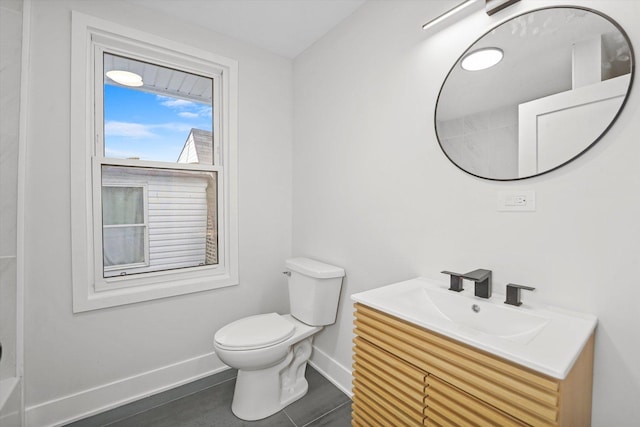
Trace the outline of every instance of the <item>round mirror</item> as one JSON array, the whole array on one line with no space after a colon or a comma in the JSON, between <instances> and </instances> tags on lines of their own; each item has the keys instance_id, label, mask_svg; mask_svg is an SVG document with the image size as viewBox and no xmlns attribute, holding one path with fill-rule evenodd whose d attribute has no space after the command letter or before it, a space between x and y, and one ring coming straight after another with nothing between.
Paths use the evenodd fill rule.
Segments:
<instances>
[{"instance_id":1,"label":"round mirror","mask_svg":"<svg viewBox=\"0 0 640 427\"><path fill-rule=\"evenodd\" d=\"M484 35L463 54L450 71L440 91L435 112L436 133L442 150L455 165L474 176L496 180L513 180L531 177L551 171L578 157L594 144L609 129L624 106L632 83L634 60L630 41L620 26L609 18L595 11L572 7L555 7L533 11L510 19Z\"/></svg>"}]
</instances>

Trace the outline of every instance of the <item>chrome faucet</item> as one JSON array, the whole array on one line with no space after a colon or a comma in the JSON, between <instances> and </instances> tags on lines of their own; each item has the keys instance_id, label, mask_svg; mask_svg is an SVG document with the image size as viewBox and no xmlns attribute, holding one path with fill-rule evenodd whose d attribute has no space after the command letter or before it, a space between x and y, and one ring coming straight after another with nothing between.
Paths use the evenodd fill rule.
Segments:
<instances>
[{"instance_id":1,"label":"chrome faucet","mask_svg":"<svg viewBox=\"0 0 640 427\"><path fill-rule=\"evenodd\" d=\"M473 280L475 283L475 288L474 295L483 298L490 298L492 293L492 271L484 269L477 269L470 272L463 274L446 271L442 271L442 273L450 275L450 285L449 290L459 292L463 290L463 286L462 279Z\"/></svg>"}]
</instances>

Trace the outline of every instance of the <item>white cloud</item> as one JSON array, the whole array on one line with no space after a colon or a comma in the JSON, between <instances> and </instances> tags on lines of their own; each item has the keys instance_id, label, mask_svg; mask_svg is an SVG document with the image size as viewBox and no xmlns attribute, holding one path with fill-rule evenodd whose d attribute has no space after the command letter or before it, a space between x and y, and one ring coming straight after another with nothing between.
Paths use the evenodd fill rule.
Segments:
<instances>
[{"instance_id":1,"label":"white cloud","mask_svg":"<svg viewBox=\"0 0 640 427\"><path fill-rule=\"evenodd\" d=\"M174 132L185 133L185 137L194 126L192 124L183 122L172 122L156 124L144 124L128 122L110 121L105 122L105 132L106 136L115 137L126 137L142 139L145 138L155 138L167 132Z\"/></svg>"},{"instance_id":2,"label":"white cloud","mask_svg":"<svg viewBox=\"0 0 640 427\"><path fill-rule=\"evenodd\" d=\"M161 106L162 105L170 108L181 109L179 110L186 109L196 108L196 103L187 100L174 98L160 95L156 95L156 100L160 101Z\"/></svg>"},{"instance_id":3,"label":"white cloud","mask_svg":"<svg viewBox=\"0 0 640 427\"><path fill-rule=\"evenodd\" d=\"M190 119L203 118L208 118L212 117L212 106L196 102L159 95L156 95L156 99L160 102L160 105L179 111L177 115L181 117Z\"/></svg>"},{"instance_id":4,"label":"white cloud","mask_svg":"<svg viewBox=\"0 0 640 427\"><path fill-rule=\"evenodd\" d=\"M182 111L178 113L178 116L189 119L194 119L201 118L208 119L212 117L212 108L208 106L199 107L190 111Z\"/></svg>"},{"instance_id":5,"label":"white cloud","mask_svg":"<svg viewBox=\"0 0 640 427\"><path fill-rule=\"evenodd\" d=\"M178 109L184 108L191 107L195 106L195 103L193 102L181 99L169 99L160 103L163 105L172 108L180 108Z\"/></svg>"},{"instance_id":6,"label":"white cloud","mask_svg":"<svg viewBox=\"0 0 640 427\"><path fill-rule=\"evenodd\" d=\"M118 136L142 138L147 138L155 136L151 129L154 125L146 125L138 123L111 121L107 121L105 124L105 134L108 136Z\"/></svg>"},{"instance_id":7,"label":"white cloud","mask_svg":"<svg viewBox=\"0 0 640 427\"><path fill-rule=\"evenodd\" d=\"M200 107L199 112L198 112L200 116L205 117L212 117L212 107L210 106L202 106L204 107Z\"/></svg>"}]
</instances>

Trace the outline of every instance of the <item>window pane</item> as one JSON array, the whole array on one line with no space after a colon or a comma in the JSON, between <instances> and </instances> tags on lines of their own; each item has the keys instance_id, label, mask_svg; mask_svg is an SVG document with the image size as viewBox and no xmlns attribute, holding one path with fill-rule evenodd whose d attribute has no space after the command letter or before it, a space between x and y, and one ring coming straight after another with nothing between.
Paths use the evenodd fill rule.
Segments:
<instances>
[{"instance_id":1,"label":"window pane","mask_svg":"<svg viewBox=\"0 0 640 427\"><path fill-rule=\"evenodd\" d=\"M144 224L143 188L139 187L123 187L103 186L102 198L103 220L103 225L130 224Z\"/></svg>"},{"instance_id":2,"label":"window pane","mask_svg":"<svg viewBox=\"0 0 640 427\"><path fill-rule=\"evenodd\" d=\"M146 266L105 271L105 277L118 275L122 272L132 274L214 264L218 264L217 189L217 172L207 172L133 167L102 165L103 188L133 188L143 182L147 189L146 203L147 219L146 227L147 231L148 258ZM114 250L105 244L105 266L119 264L106 264L107 253ZM104 225L105 235L108 230L124 227ZM119 213L113 213L111 217L119 217Z\"/></svg>"},{"instance_id":3,"label":"window pane","mask_svg":"<svg viewBox=\"0 0 640 427\"><path fill-rule=\"evenodd\" d=\"M145 263L144 250L144 226L128 227L105 227L103 230L103 243L104 249L103 254L105 267L141 263ZM119 274L120 272L114 274Z\"/></svg>"},{"instance_id":4,"label":"window pane","mask_svg":"<svg viewBox=\"0 0 640 427\"><path fill-rule=\"evenodd\" d=\"M130 158L156 161L190 163L213 164L213 122L212 113L213 79L116 55L104 53L104 156L112 158ZM114 71L122 71L133 72L141 78L140 86L130 86L118 83L119 78L110 73Z\"/></svg>"}]
</instances>

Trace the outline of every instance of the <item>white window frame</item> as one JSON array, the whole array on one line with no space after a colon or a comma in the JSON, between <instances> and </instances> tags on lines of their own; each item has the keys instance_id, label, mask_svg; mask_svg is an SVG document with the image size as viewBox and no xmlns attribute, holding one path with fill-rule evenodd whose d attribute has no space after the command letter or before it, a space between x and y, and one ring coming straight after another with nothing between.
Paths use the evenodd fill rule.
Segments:
<instances>
[{"instance_id":1,"label":"white window frame","mask_svg":"<svg viewBox=\"0 0 640 427\"><path fill-rule=\"evenodd\" d=\"M209 290L238 284L237 114L238 98L238 66L237 61L154 35L73 11L72 17L71 99L71 177L72 262L73 312L80 312ZM100 198L102 165L163 168L162 163L139 160L105 158L102 152L102 130L95 126L95 114L102 114L102 88L96 90L98 84L95 51L108 46L108 51L214 78L214 89L219 91L219 105L213 105L217 120L213 125L219 139L219 165L184 165L187 170L216 171L218 190L218 264L213 266L199 266L176 270L160 271L105 279L103 275L101 202ZM177 163L165 163L165 169L182 169Z\"/></svg>"}]
</instances>

